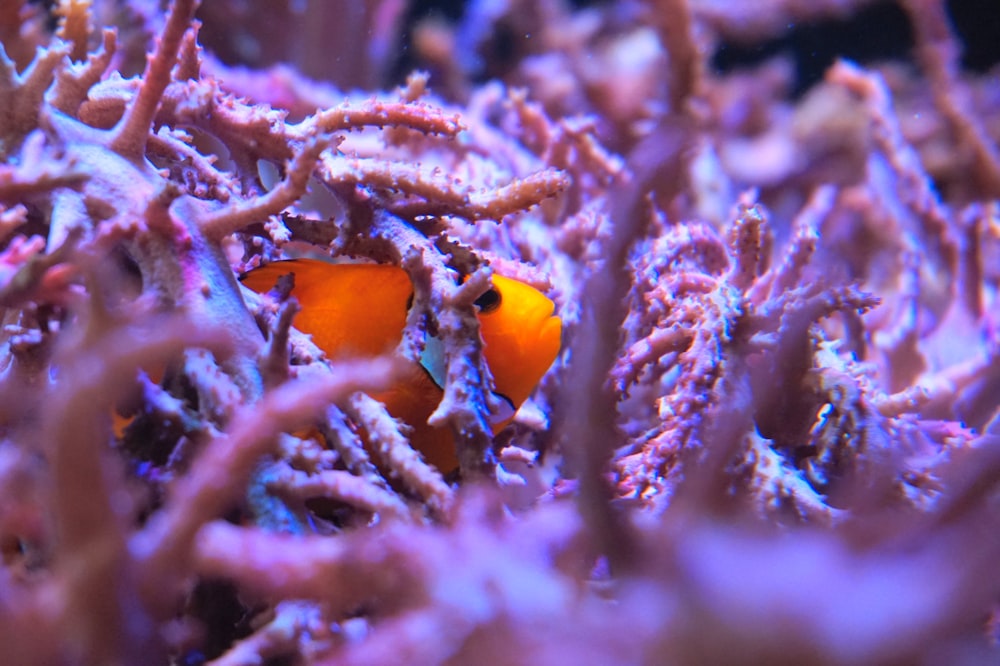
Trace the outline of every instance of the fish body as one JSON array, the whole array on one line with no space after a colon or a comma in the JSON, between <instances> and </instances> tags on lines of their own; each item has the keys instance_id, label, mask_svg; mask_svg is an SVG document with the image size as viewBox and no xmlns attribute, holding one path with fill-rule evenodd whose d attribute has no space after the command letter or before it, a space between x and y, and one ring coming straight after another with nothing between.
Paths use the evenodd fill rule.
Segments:
<instances>
[{"instance_id":1,"label":"fish body","mask_svg":"<svg viewBox=\"0 0 1000 666\"><path fill-rule=\"evenodd\" d=\"M298 330L311 335L315 344L332 360L372 357L391 351L400 343L414 289L408 275L399 267L375 264L336 264L310 259L298 259L271 263L244 275L243 284L260 293L273 287L281 275L294 274L294 285L291 291L301 308L293 323ZM530 395L559 352L561 341L561 320L553 315L554 303L531 285L494 275L492 288L477 301L480 330L484 344L484 357L494 379L496 394L504 408L489 419L495 434L512 420L515 411ZM440 402L444 380L443 344L436 338L428 337L420 364L413 364L390 390L372 395L386 405L389 413L411 426L410 442L431 463L445 473L458 465L451 431L429 426L426 421Z\"/></svg>"}]
</instances>

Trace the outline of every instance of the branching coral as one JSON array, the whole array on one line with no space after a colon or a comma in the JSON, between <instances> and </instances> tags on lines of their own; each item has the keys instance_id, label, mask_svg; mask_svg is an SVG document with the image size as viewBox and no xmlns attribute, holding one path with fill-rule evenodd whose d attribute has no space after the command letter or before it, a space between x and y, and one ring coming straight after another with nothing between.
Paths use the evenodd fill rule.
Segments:
<instances>
[{"instance_id":1,"label":"branching coral","mask_svg":"<svg viewBox=\"0 0 1000 666\"><path fill-rule=\"evenodd\" d=\"M665 0L571 9L565 2L474 2L454 32L441 24L417 26L413 44L437 73L412 75L393 93L345 95L286 67L240 70L201 50L197 14L211 31L233 3L174 0L165 13L150 3L63 2L51 11L17 1L0 12L0 298L3 320L0 374L0 642L10 663L341 664L438 663L904 663L995 660L998 446L997 99L983 80L956 72L954 43L938 0L907 0L923 77L891 67L840 62L802 99L790 99L781 63L727 76L710 71L709 49L737 29L771 35L793 20L853 12L865 2L767 2L748 16L732 3ZM250 292L237 278L264 263L299 256L395 264L408 274L414 290L399 345L376 359L330 359L294 326L300 307L287 275L267 293ZM564 323L564 351L512 424L494 437L488 417L496 407L475 305L496 272L549 292ZM410 445L409 430L375 397L422 358L429 338L443 350L443 393L429 423L453 431L459 469L438 470ZM389 67L384 45L398 32L403 3L370 2L358 19L378 29L358 81ZM492 40L513 29L532 35L503 56ZM450 38L429 50L425 30ZM243 15L234 34L255 34ZM241 49L213 40L228 59Z\"/></svg>"}]
</instances>

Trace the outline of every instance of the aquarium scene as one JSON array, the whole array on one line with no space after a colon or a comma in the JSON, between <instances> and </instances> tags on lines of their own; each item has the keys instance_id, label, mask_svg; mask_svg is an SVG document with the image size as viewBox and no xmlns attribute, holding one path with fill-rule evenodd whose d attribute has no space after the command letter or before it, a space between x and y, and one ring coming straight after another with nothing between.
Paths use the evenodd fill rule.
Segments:
<instances>
[{"instance_id":1,"label":"aquarium scene","mask_svg":"<svg viewBox=\"0 0 1000 666\"><path fill-rule=\"evenodd\" d=\"M1000 3L981 0L0 0L0 664L12 666L904 666L1000 664Z\"/></svg>"}]
</instances>

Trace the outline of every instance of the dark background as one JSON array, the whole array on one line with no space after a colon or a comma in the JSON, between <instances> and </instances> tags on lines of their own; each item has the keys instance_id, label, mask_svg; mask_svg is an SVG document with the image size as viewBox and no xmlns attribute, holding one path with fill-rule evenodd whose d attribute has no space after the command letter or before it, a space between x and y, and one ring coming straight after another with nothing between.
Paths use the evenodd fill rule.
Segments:
<instances>
[{"instance_id":1,"label":"dark background","mask_svg":"<svg viewBox=\"0 0 1000 666\"><path fill-rule=\"evenodd\" d=\"M723 43L712 58L712 65L721 72L757 63L784 51L792 55L797 69L796 94L800 94L821 78L826 70L839 56L862 63L888 59L909 60L912 43L912 35L907 17L895 2L879 2L865 8L848 20L834 20L800 24L781 37L750 45ZM950 0L946 4L955 29L963 44L962 67L980 74L1000 62L1000 0ZM418 0L411 5L408 25L433 14L450 20L459 21L466 3L462 0ZM577 6L601 4L602 0L576 0L572 3ZM409 71L411 64L404 55L398 71Z\"/></svg>"}]
</instances>

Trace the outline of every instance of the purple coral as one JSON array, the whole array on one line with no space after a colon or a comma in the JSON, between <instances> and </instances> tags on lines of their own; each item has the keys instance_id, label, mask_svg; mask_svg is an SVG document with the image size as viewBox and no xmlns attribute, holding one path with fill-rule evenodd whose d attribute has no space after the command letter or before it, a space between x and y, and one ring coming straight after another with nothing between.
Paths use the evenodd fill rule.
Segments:
<instances>
[{"instance_id":1,"label":"purple coral","mask_svg":"<svg viewBox=\"0 0 1000 666\"><path fill-rule=\"evenodd\" d=\"M232 65L257 29L233 2L203 7L205 32L232 18L232 41L210 40L230 65L201 50L195 0L175 0L165 13L151 3L61 1L50 17L41 5L15 2L1 10L0 304L4 307L0 458L0 642L10 663L896 663L996 657L998 421L998 100L988 78L960 73L941 1L908 0L921 72L841 62L799 100L787 96L788 74L780 59L725 76L708 67L709 48L741 27L769 36L793 21L856 12L865 2L770 2L748 18L727 2L622 2L575 10L556 0L471 3L463 23L413 25L413 48L435 74L414 74L394 93L344 94L304 75L339 77L336 69ZM332 363L294 327L295 301L243 289L236 277L263 262L308 253L398 264L410 274L416 295L396 353L376 360ZM486 420L491 392L473 305L493 271L534 284L558 301L567 347L513 425L494 439ZM432 423L455 431L460 474L448 479L408 445L407 430L367 393L393 383L401 359L417 360L428 330L444 341L448 380ZM390 67L385 48L401 28L403 2L368 2L355 18L377 31L354 85ZM492 51L485 25L531 34L505 60ZM295 26L294 8L253 2ZM477 71L455 49L476 50Z\"/></svg>"}]
</instances>

